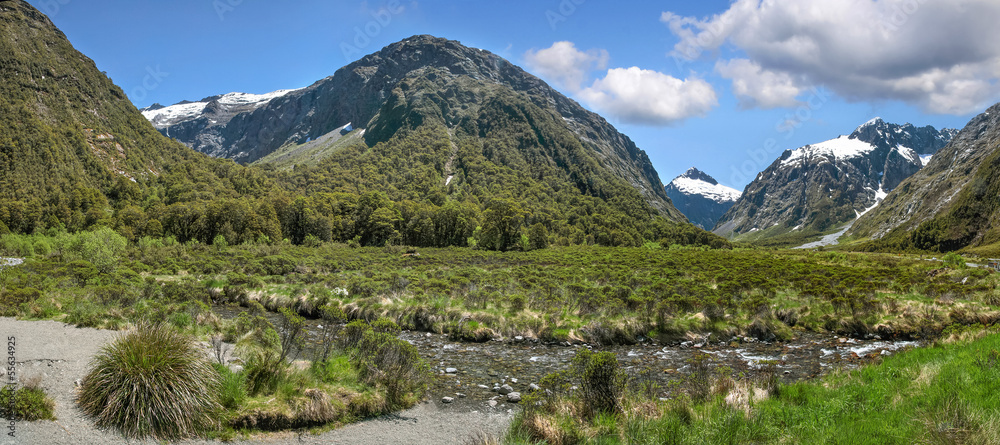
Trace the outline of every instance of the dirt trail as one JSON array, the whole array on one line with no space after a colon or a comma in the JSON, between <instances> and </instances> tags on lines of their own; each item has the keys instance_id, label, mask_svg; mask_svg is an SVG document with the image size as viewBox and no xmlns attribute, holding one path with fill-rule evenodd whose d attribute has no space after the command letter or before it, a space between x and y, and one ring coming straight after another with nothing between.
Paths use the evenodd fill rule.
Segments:
<instances>
[{"instance_id":1,"label":"dirt trail","mask_svg":"<svg viewBox=\"0 0 1000 445\"><path fill-rule=\"evenodd\" d=\"M21 422L16 425L16 437L8 436L5 422L0 445L15 444L85 445L90 444L158 444L156 441L126 441L115 433L98 430L75 406L76 380L84 378L89 362L102 346L113 339L117 332L75 327L52 321L22 321L9 318L0 318L0 335L5 341L9 337L15 337L15 356L18 375L23 379L39 376L43 387L56 401L56 421ZM432 400L400 413L351 425L319 435L288 433L274 434L231 443L244 444L413 444L460 444L477 432L500 432L509 424L511 414L504 410L487 412L462 405L448 406ZM217 444L222 442L197 440L181 442L185 444Z\"/></svg>"}]
</instances>

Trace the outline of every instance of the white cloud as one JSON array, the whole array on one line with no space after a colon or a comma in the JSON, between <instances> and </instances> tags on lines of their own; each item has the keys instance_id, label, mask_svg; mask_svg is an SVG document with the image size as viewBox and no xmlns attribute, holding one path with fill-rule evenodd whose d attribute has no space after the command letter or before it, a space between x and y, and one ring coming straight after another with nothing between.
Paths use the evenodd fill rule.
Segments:
<instances>
[{"instance_id":1,"label":"white cloud","mask_svg":"<svg viewBox=\"0 0 1000 445\"><path fill-rule=\"evenodd\" d=\"M718 104L716 93L711 85L703 80L697 78L682 80L654 71L632 67L611 69L605 78L596 80L592 86L581 91L578 95L581 99L600 111L625 122L647 125L672 125L691 117L706 115L710 110Z\"/></svg>"},{"instance_id":2,"label":"white cloud","mask_svg":"<svg viewBox=\"0 0 1000 445\"><path fill-rule=\"evenodd\" d=\"M554 43L551 47L537 51L533 49L526 52L524 59L525 63L529 70L550 81L572 92L579 91L592 70L606 70L609 56L606 50L591 50L586 52L578 50L572 42L562 41Z\"/></svg>"},{"instance_id":3,"label":"white cloud","mask_svg":"<svg viewBox=\"0 0 1000 445\"><path fill-rule=\"evenodd\" d=\"M787 1L765 0L735 0L725 12L703 20L664 13L661 19L680 40L671 54L680 61L697 59L728 44L747 53L748 62L732 61L717 66L720 73L734 80L734 90L745 104L766 107L786 102L794 89L823 84L850 101L901 100L933 113L960 114L981 111L1000 97L1000 40L991 38L1000 15L1000 2L993 0L960 0L942 1L920 0L807 0Z\"/></svg>"},{"instance_id":4,"label":"white cloud","mask_svg":"<svg viewBox=\"0 0 1000 445\"><path fill-rule=\"evenodd\" d=\"M789 73L764 70L759 64L747 59L734 59L727 62L719 61L716 65L716 71L725 78L732 80L732 90L740 102L740 106L744 108L761 108L766 109L797 106L801 103L796 98L804 91L797 81Z\"/></svg>"}]
</instances>

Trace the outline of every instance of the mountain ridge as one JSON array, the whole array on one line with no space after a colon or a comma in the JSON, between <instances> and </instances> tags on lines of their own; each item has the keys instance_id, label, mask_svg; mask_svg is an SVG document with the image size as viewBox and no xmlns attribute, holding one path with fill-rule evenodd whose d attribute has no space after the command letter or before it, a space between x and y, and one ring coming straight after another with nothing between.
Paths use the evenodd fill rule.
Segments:
<instances>
[{"instance_id":1,"label":"mountain ridge","mask_svg":"<svg viewBox=\"0 0 1000 445\"><path fill-rule=\"evenodd\" d=\"M646 153L602 118L554 90L541 80L489 51L462 46L459 42L419 34L390 45L338 70L334 75L320 80L309 86L275 98L254 109L237 113L213 124L209 118L202 116L161 127L160 131L202 152L243 162L253 162L287 146L300 145L323 137L350 123L365 131L364 140L370 146L389 139L403 126L414 128L429 118L459 133L460 137L476 137L478 130L469 125L485 99L500 88L521 94L534 105L558 115L583 146L600 159L601 165L628 181L660 214L677 221L687 220L672 205ZM423 101L425 106L417 114L401 115L414 100ZM431 83L441 90L423 90ZM421 79L422 85L406 81L415 78Z\"/></svg>"},{"instance_id":2,"label":"mountain ridge","mask_svg":"<svg viewBox=\"0 0 1000 445\"><path fill-rule=\"evenodd\" d=\"M949 251L971 246L989 245L1000 241L1000 232L994 222L998 216L995 197L1000 195L1000 184L996 179L1000 173L1000 104L996 104L971 120L950 143L935 155L924 169L909 178L887 196L882 205L860 218L848 235L875 240L866 247L874 249L885 248Z\"/></svg>"},{"instance_id":3,"label":"mountain ridge","mask_svg":"<svg viewBox=\"0 0 1000 445\"><path fill-rule=\"evenodd\" d=\"M957 130L946 129L939 131L930 126L916 127L911 124L897 125L875 118L861 125L848 135L786 151L748 185L742 197L720 220L714 229L715 233L730 237L769 238L787 236L792 233L817 234L827 232L853 220L879 203L886 194L923 167L922 155L933 154L945 146Z\"/></svg>"}]
</instances>

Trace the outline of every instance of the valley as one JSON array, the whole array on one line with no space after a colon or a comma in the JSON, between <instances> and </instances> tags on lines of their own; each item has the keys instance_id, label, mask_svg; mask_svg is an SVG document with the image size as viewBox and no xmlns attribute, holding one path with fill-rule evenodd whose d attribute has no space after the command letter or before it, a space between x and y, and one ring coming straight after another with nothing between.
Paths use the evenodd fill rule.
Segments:
<instances>
[{"instance_id":1,"label":"valley","mask_svg":"<svg viewBox=\"0 0 1000 445\"><path fill-rule=\"evenodd\" d=\"M259 5L216 2L210 23L186 6L167 11L149 2L81 10L80 3L0 0L0 336L8 338L7 375L0 390L0 416L8 422L1 443L358 443L509 445L784 443L995 443L1000 434L1000 275L992 258L1000 257L1000 103L990 69L934 65L987 53L985 43L959 57L923 56L965 36L956 33L910 54L886 33L823 52L824 46L885 25L814 26L801 20L835 20L839 3L802 0L818 14L787 13L779 2L734 1L727 12L688 3L703 19L629 3L670 38L673 74L641 52L664 42L635 45L631 31L654 35L649 23L625 19L603 5L562 2L558 14L534 3L514 3L550 23L544 34L499 10L482 17L432 4L362 2L360 9L310 1L261 10ZM756 47L747 42L775 34L804 45L815 58L800 61L784 41ZM342 29L355 30L340 47L346 60L327 60ZM165 35L167 18L200 33ZM930 4L907 15L953 15ZM769 32L740 32L770 17ZM119 75L145 63L140 82ZM453 32L467 43L431 35L428 30ZM585 23L596 19L622 28L612 32ZM437 13L450 17L463 26L434 24ZM822 87L829 100L801 102ZM848 63L808 72L831 59ZM885 0L858 7L887 8Z\"/></svg>"}]
</instances>

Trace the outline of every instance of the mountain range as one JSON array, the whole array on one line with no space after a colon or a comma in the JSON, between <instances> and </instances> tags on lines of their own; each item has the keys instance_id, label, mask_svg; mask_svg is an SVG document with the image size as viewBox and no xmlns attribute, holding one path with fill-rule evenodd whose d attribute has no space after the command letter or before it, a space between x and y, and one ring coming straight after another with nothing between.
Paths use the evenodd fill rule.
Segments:
<instances>
[{"instance_id":1,"label":"mountain range","mask_svg":"<svg viewBox=\"0 0 1000 445\"><path fill-rule=\"evenodd\" d=\"M749 184L741 197L716 225L713 231L724 236L747 240L790 236L817 235L840 227L873 208L903 181L915 173L956 135L957 130L946 129L939 131L930 126L920 127L887 123L879 117L861 125L851 134L785 152Z\"/></svg>"},{"instance_id":2,"label":"mountain range","mask_svg":"<svg viewBox=\"0 0 1000 445\"><path fill-rule=\"evenodd\" d=\"M556 244L640 245L647 240L724 245L726 241L691 226L671 202L645 152L601 118L514 65L491 53L432 36L413 36L367 56L308 87L259 95L230 93L164 107L159 104L139 111L90 59L78 52L48 18L23 0L0 0L0 116L0 231L28 233L47 228L77 230L107 225L135 240L143 236L167 236L210 243L219 237L238 243L287 238L297 244L313 239L376 245L399 243L418 246L476 245L499 250ZM224 158L259 165L247 168Z\"/></svg>"},{"instance_id":3,"label":"mountain range","mask_svg":"<svg viewBox=\"0 0 1000 445\"><path fill-rule=\"evenodd\" d=\"M882 204L858 220L848 234L855 237L876 240L866 246L871 249L897 250L951 251L971 246L990 246L1000 242L1000 157L1000 103L974 118L943 148L931 160L926 167L905 180L883 200Z\"/></svg>"},{"instance_id":4,"label":"mountain range","mask_svg":"<svg viewBox=\"0 0 1000 445\"><path fill-rule=\"evenodd\" d=\"M522 104L551 117L559 127L569 130L573 143L615 176L623 178L663 215L682 222L685 218L671 204L646 154L602 118L562 95L537 78L490 52L466 47L457 42L430 36L415 36L389 46L339 70L333 75L306 88L251 97L261 99L233 106L227 98L248 96L235 93L162 108L152 107L144 111L161 132L201 152L242 162L254 162L280 149L303 144L336 134L347 124L365 130L364 141L370 146L389 139L401 128L415 128L429 122L447 128L458 137L482 137L487 124L482 119L491 106L500 106L495 99L500 95L516 95ZM564 169L582 159L548 159Z\"/></svg>"},{"instance_id":5,"label":"mountain range","mask_svg":"<svg viewBox=\"0 0 1000 445\"><path fill-rule=\"evenodd\" d=\"M740 191L719 184L717 180L696 168L692 167L688 171L672 180L666 187L667 194L677 208L696 226L706 229L712 229L718 221L735 203L741 195Z\"/></svg>"}]
</instances>

